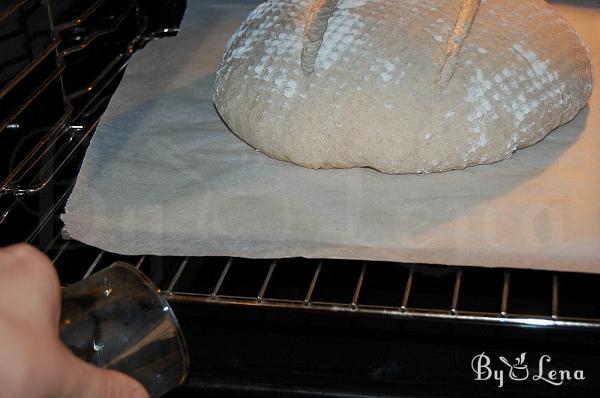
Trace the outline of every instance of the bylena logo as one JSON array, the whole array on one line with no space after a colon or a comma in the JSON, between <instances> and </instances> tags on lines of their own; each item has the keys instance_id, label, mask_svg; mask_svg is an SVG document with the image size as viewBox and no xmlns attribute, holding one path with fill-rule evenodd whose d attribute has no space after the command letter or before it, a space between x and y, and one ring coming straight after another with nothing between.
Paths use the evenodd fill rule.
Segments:
<instances>
[{"instance_id":1,"label":"bylena logo","mask_svg":"<svg viewBox=\"0 0 600 398\"><path fill-rule=\"evenodd\" d=\"M574 380L581 381L585 380L584 370L580 370L554 369L550 364L552 358L548 355L544 355L540 356L537 362L538 368L531 371L526 363L527 352L524 352L519 356L512 363L503 356L499 356L497 359L499 363L492 364L492 359L484 352L481 353L475 356L471 362L471 367L474 373L476 381L486 381L493 380L497 382L497 387L502 388L505 384L506 378L513 381L520 382L525 381L530 379L536 382L544 382L554 386L561 386L565 381Z\"/></svg>"}]
</instances>

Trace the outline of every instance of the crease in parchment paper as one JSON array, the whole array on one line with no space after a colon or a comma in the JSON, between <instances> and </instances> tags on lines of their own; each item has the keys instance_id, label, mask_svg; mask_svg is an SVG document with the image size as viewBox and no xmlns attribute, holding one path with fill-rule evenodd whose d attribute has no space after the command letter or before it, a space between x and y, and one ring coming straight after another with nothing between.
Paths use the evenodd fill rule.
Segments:
<instances>
[{"instance_id":1,"label":"crease in parchment paper","mask_svg":"<svg viewBox=\"0 0 600 398\"><path fill-rule=\"evenodd\" d=\"M240 141L221 121L212 103L213 78L228 38L259 1L229 1L217 2L189 2L181 32L175 37L154 41L134 56L89 146L77 182L62 217L70 237L111 252L127 254L239 256L261 258L286 257L340 258L498 267L534 268L600 273L600 88L595 88L590 104L575 119L532 147L518 151L511 159L500 163L440 174L391 176L368 169L334 170L311 170L269 158ZM599 10L561 5L558 10L577 28L593 52L597 77L600 54Z\"/></svg>"}]
</instances>

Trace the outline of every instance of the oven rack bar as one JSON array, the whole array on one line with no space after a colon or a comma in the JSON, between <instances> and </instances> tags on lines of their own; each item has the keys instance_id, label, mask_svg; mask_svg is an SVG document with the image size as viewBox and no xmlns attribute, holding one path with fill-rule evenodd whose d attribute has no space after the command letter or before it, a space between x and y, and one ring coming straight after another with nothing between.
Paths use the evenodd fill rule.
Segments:
<instances>
[{"instance_id":1,"label":"oven rack bar","mask_svg":"<svg viewBox=\"0 0 600 398\"><path fill-rule=\"evenodd\" d=\"M7 118L4 122L0 121L0 131L12 124L13 121L32 103L54 82L59 79L61 74L64 69L64 64L60 63L59 64L56 70L52 72L49 76L40 83L39 87L35 90L21 103L19 107L12 112Z\"/></svg>"},{"instance_id":2,"label":"oven rack bar","mask_svg":"<svg viewBox=\"0 0 600 398\"><path fill-rule=\"evenodd\" d=\"M530 327L544 327L600 329L600 320L593 320L585 318L572 318L550 319L541 316L525 315L509 315L503 316L493 313L485 313L464 311L455 313L423 308L402 309L383 306L361 305L354 306L343 303L312 302L307 306L300 302L291 300L276 300L266 299L260 300L241 297L220 296L215 298L210 295L199 294L165 293L167 300L176 303L200 303L204 304L254 308L264 308L289 310L312 311L330 313L344 313L362 315L373 315L403 319L425 319L500 324Z\"/></svg>"},{"instance_id":3,"label":"oven rack bar","mask_svg":"<svg viewBox=\"0 0 600 398\"><path fill-rule=\"evenodd\" d=\"M57 32L80 25L84 22L97 11L100 7L106 3L106 0L97 0L92 3L89 7L82 12L76 17L68 21L60 23L60 24L55 26L55 31Z\"/></svg>"},{"instance_id":4,"label":"oven rack bar","mask_svg":"<svg viewBox=\"0 0 600 398\"><path fill-rule=\"evenodd\" d=\"M136 4L136 0L130 0L125 4L124 8L119 16L113 20L112 25L102 29L94 31L87 36L79 40L78 44L65 49L61 50L59 54L62 58L73 53L86 49L93 41L102 36L113 33L120 27L125 19L130 15L132 10Z\"/></svg>"},{"instance_id":5,"label":"oven rack bar","mask_svg":"<svg viewBox=\"0 0 600 398\"><path fill-rule=\"evenodd\" d=\"M24 79L41 63L46 59L48 59L56 50L60 44L60 40L55 39L34 59L22 70L0 89L0 100L4 97Z\"/></svg>"},{"instance_id":6,"label":"oven rack bar","mask_svg":"<svg viewBox=\"0 0 600 398\"><path fill-rule=\"evenodd\" d=\"M11 4L6 7L4 11L0 14L0 23L1 23L12 14L18 10L19 10L21 6L25 4L28 0L13 0Z\"/></svg>"}]
</instances>

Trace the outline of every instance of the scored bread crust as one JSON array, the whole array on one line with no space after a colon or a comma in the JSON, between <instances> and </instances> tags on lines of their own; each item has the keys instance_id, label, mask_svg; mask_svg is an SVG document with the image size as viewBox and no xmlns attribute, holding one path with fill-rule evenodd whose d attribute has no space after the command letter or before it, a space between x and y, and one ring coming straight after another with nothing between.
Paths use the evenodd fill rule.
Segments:
<instances>
[{"instance_id":1,"label":"scored bread crust","mask_svg":"<svg viewBox=\"0 0 600 398\"><path fill-rule=\"evenodd\" d=\"M216 77L214 102L223 119L234 133L247 143L272 157L312 168L370 167L391 174L440 172L508 159L515 150L537 143L551 131L572 119L587 104L592 88L592 71L589 51L575 30L542 0L419 0L341 0L337 1L269 0L256 8L229 41Z\"/></svg>"}]
</instances>

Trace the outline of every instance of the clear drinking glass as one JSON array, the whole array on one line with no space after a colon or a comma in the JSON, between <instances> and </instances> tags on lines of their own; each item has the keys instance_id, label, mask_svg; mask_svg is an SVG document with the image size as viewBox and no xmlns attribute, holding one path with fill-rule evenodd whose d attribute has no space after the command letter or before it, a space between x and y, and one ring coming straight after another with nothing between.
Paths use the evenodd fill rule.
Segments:
<instances>
[{"instance_id":1,"label":"clear drinking glass","mask_svg":"<svg viewBox=\"0 0 600 398\"><path fill-rule=\"evenodd\" d=\"M61 339L78 357L101 368L117 370L132 376L143 384L152 397L159 397L184 382L188 375L189 361L187 348L184 337L177 320L170 306L159 290L145 275L129 264L117 262L81 281L63 289L60 328Z\"/></svg>"}]
</instances>

